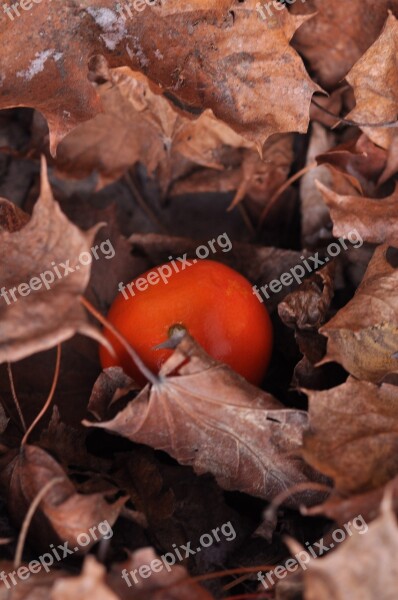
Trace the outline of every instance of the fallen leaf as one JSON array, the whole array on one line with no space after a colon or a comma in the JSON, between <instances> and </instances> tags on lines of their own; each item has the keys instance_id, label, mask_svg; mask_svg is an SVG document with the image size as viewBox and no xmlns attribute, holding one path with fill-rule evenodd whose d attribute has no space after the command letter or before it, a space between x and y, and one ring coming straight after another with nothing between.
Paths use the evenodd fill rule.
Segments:
<instances>
[{"instance_id":1,"label":"fallen leaf","mask_svg":"<svg viewBox=\"0 0 398 600\"><path fill-rule=\"evenodd\" d=\"M388 246L379 246L375 251L363 279L352 300L321 328L320 332L328 338L327 354L321 364L333 361L340 363L350 373L359 379L375 382L379 382L389 373L395 373L398 369L398 359L396 355L398 344L398 312L396 290L398 275L398 270L391 266L386 257Z\"/></svg>"},{"instance_id":2,"label":"fallen leaf","mask_svg":"<svg viewBox=\"0 0 398 600\"><path fill-rule=\"evenodd\" d=\"M93 596L97 600L118 600L119 596L114 593L106 583L106 571L104 566L98 563L94 557L88 556L85 560L84 566L81 574L75 577L60 578L55 582L51 591L51 600L72 600L77 597L80 600L92 600Z\"/></svg>"},{"instance_id":3,"label":"fallen leaf","mask_svg":"<svg viewBox=\"0 0 398 600\"><path fill-rule=\"evenodd\" d=\"M319 182L317 186L331 212L331 217L333 221L333 232L336 237L342 236L346 237L351 231L356 230L364 241L376 244L390 244L398 247L398 232L397 228L398 210L398 187L396 187L392 195L383 199L374 199L361 196L341 195Z\"/></svg>"},{"instance_id":4,"label":"fallen leaf","mask_svg":"<svg viewBox=\"0 0 398 600\"><path fill-rule=\"evenodd\" d=\"M396 559L396 555L398 551L398 530L397 521L389 505L385 502L381 516L360 532L355 529L351 528L352 534L337 549L326 556L310 561L304 575L305 590L304 594L305 600L373 600L378 597L388 600L395 600L398 583L398 565Z\"/></svg>"},{"instance_id":5,"label":"fallen leaf","mask_svg":"<svg viewBox=\"0 0 398 600\"><path fill-rule=\"evenodd\" d=\"M120 68L109 71L109 81L99 86L98 91L101 97L104 111L88 122L79 126L64 139L58 148L56 162L57 170L73 177L85 177L96 169L100 175L100 187L118 178L138 161L144 164L149 174L156 177L164 194L173 180L177 178L192 165L200 165L215 169L222 169L218 154L222 146L255 148L254 143L244 139L225 124L215 118L211 110L206 110L195 120L176 112L166 97L153 93L145 77L126 68Z\"/></svg>"},{"instance_id":6,"label":"fallen leaf","mask_svg":"<svg viewBox=\"0 0 398 600\"><path fill-rule=\"evenodd\" d=\"M216 5L213 0L191 0L190 5L182 8L179 0L168 0L160 5L146 7L145 12L126 19L116 12L113 0L99 0L94 6L74 7L68 4L57 5L47 2L33 7L36 31L41 35L34 35L28 15L8 23L4 17L0 26L1 44L9 50L0 61L0 71L3 75L0 107L29 106L39 110L48 120L50 131L50 145L53 153L61 139L77 125L101 113L101 103L95 87L88 80L88 64L94 55L103 55L112 67L125 66L144 73L157 87L158 91L164 91L180 105L195 114L207 108L237 132L251 138L260 147L271 134L292 131L306 131L309 120L309 110L312 94L319 89L310 79L300 58L288 42L305 18L291 16L286 9L277 13L277 27L268 30L259 17L253 0L231 6L231 0L220 0ZM28 39L29 53L12 52L17 39Z\"/></svg>"},{"instance_id":7,"label":"fallen leaf","mask_svg":"<svg viewBox=\"0 0 398 600\"><path fill-rule=\"evenodd\" d=\"M0 317L2 324L0 331L0 363L5 361L14 362L35 353L51 348L79 332L100 341L103 335L88 322L83 308L78 301L90 279L90 266L85 267L65 277L60 268L65 271L73 257L77 260L81 253L89 251L98 230L98 226L84 233L67 220L54 200L47 177L45 163L42 164L41 193L30 220L21 228L16 231L0 231L0 240L5 258L0 264L0 279L4 293L0 306ZM45 272L50 273L55 285L50 289L49 279ZM52 270L55 265L62 278L56 278ZM27 284L35 277L34 288ZM23 293L18 293L21 285L25 286ZM12 298L10 290L14 290L16 301ZM61 261L67 267L60 267Z\"/></svg>"},{"instance_id":8,"label":"fallen leaf","mask_svg":"<svg viewBox=\"0 0 398 600\"><path fill-rule=\"evenodd\" d=\"M103 423L92 423L85 421L85 425L110 430L138 443L146 444L170 454L181 464L192 466L197 474L212 473L221 487L225 489L234 489L270 500L282 491L299 482L307 482L313 474L307 472L300 457L302 433L307 423L306 414L302 411L284 409L273 397L252 386L224 365L212 359L187 335L161 369L159 383L151 389L147 386L136 399L131 402L111 421ZM295 496L289 503L295 506L299 499ZM307 492L303 497L311 497L311 492Z\"/></svg>"},{"instance_id":9,"label":"fallen leaf","mask_svg":"<svg viewBox=\"0 0 398 600\"><path fill-rule=\"evenodd\" d=\"M333 479L337 490L342 494L362 493L385 484L398 474L398 388L384 383L380 388L374 384L349 378L347 382L337 387L322 392L308 391L310 426L304 437L304 446L303 451L305 459L315 468Z\"/></svg>"},{"instance_id":10,"label":"fallen leaf","mask_svg":"<svg viewBox=\"0 0 398 600\"><path fill-rule=\"evenodd\" d=\"M74 486L58 463L45 451L35 446L26 445L19 451L11 451L3 455L1 460L0 484L7 503L10 516L16 526L20 527L30 506L37 495L50 480L60 477L64 479L50 488L33 517L30 527L30 538L37 548L48 550L49 543L68 542L70 548L77 548L76 554L86 553L96 542L93 536L89 533L90 527L97 526L106 519L110 527L114 524L127 498L120 498L112 503L106 501L104 493L85 495L77 494ZM87 545L79 545L78 536L82 533L90 537Z\"/></svg>"},{"instance_id":11,"label":"fallen leaf","mask_svg":"<svg viewBox=\"0 0 398 600\"><path fill-rule=\"evenodd\" d=\"M298 50L307 59L322 85L328 88L335 86L342 80L354 64L358 60L377 38L381 31L388 14L388 9L398 12L398 4L396 0L378 0L376 5L373 0L352 0L348 3L344 0L333 0L326 2L322 0L308 0L304 2L297 2L292 4L291 9L293 13L314 15L297 32L294 41L294 45Z\"/></svg>"},{"instance_id":12,"label":"fallen leaf","mask_svg":"<svg viewBox=\"0 0 398 600\"><path fill-rule=\"evenodd\" d=\"M377 40L358 61L349 72L346 78L355 91L356 107L348 114L347 118L362 124L393 123L397 121L398 111L398 70L396 62L396 56L398 48L398 22L394 15L390 13L384 28L380 36ZM384 148L389 148L396 129L377 128L363 126L362 129L373 142Z\"/></svg>"}]
</instances>

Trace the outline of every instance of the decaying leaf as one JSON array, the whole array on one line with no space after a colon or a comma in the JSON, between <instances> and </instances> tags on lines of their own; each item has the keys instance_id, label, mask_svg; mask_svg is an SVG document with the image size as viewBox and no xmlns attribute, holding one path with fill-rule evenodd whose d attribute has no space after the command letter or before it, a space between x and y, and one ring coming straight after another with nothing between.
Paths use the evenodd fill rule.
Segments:
<instances>
[{"instance_id":1,"label":"decaying leaf","mask_svg":"<svg viewBox=\"0 0 398 600\"><path fill-rule=\"evenodd\" d=\"M398 474L398 390L396 386L384 384L380 387L368 382L360 382L351 378L342 385L322 392L308 391L309 399L310 427L304 438L304 456L313 467L333 478L338 491L342 493L359 493L376 488L386 483Z\"/></svg>"},{"instance_id":2,"label":"decaying leaf","mask_svg":"<svg viewBox=\"0 0 398 600\"><path fill-rule=\"evenodd\" d=\"M81 125L68 135L59 146L56 161L57 169L74 177L78 176L85 177L94 170L99 171L101 186L117 178L139 161L144 164L150 175L156 174L163 192L166 192L171 182L196 164L219 170L223 168L218 155L223 145L234 147L253 148L253 153L257 154L254 144L236 133L228 126L215 118L211 110L204 111L195 121L175 111L169 101L162 96L152 92L145 77L126 68L120 68L109 71L109 82L101 84L98 90L102 100L104 111L88 122Z\"/></svg>"},{"instance_id":3,"label":"decaying leaf","mask_svg":"<svg viewBox=\"0 0 398 600\"><path fill-rule=\"evenodd\" d=\"M11 451L1 457L0 483L4 496L7 500L9 513L16 526L21 525L31 504L37 495L48 482L58 477L64 479L49 489L33 518L30 528L31 536L37 548L48 549L49 543L68 542L70 548L78 547L76 553L86 553L96 542L89 529L106 520L111 528L119 515L126 498L120 498L112 503L107 501L103 493L85 495L76 493L74 486L58 463L45 451L35 446L26 445L19 451ZM88 534L89 540L87 545L80 545L77 539L80 533Z\"/></svg>"},{"instance_id":4,"label":"decaying leaf","mask_svg":"<svg viewBox=\"0 0 398 600\"><path fill-rule=\"evenodd\" d=\"M34 7L35 29L31 29L31 18L16 18L12 25L3 18L0 25L1 45L9 50L0 58L0 71L3 75L0 102L0 108L25 105L36 108L46 117L50 128L51 147L53 152L61 138L78 124L93 117L101 111L101 104L96 89L88 80L88 64L93 55L104 55L111 67L126 66L143 73L163 91L194 114L208 108L219 118L238 132L251 138L261 147L266 138L275 133L291 131L306 131L309 120L309 107L312 95L318 88L310 79L301 60L288 42L305 18L291 16L287 10L278 11L276 28L268 29L259 18L255 0L231 4L231 0L193 0L186 6L181 7L180 0L168 0L150 7L130 18L123 18L112 0L100 0L85 6L45 2ZM13 52L14 44L21 39L27 39L30 53Z\"/></svg>"},{"instance_id":5,"label":"decaying leaf","mask_svg":"<svg viewBox=\"0 0 398 600\"><path fill-rule=\"evenodd\" d=\"M318 188L331 212L331 216L334 224L333 231L336 236L346 236L352 231L356 229L364 241L377 244L390 244L398 247L398 230L397 226L398 216L398 187L392 195L384 199L375 199L358 196L341 195L318 182Z\"/></svg>"},{"instance_id":6,"label":"decaying leaf","mask_svg":"<svg viewBox=\"0 0 398 600\"><path fill-rule=\"evenodd\" d=\"M398 347L398 299L396 293L396 289L398 278L398 270L390 265L386 257L388 246L384 245L376 249L361 283L353 299L319 330L328 337L327 354L322 362L336 361L343 365L346 370L357 378L375 382L381 381L389 373L395 373L398 369L398 359L396 354Z\"/></svg>"},{"instance_id":7,"label":"decaying leaf","mask_svg":"<svg viewBox=\"0 0 398 600\"><path fill-rule=\"evenodd\" d=\"M321 84L328 88L337 84L343 79L350 69L376 39L380 33L387 18L389 9L397 13L398 9L398 4L396 0L378 0L376 5L374 0L351 0L347 2L343 0L308 0L304 2L296 2L291 5L292 12L302 14L313 14L312 18L300 28L295 37L294 45L306 58L317 75Z\"/></svg>"},{"instance_id":8,"label":"decaying leaf","mask_svg":"<svg viewBox=\"0 0 398 600\"><path fill-rule=\"evenodd\" d=\"M394 15L390 14L380 37L358 61L346 77L347 81L353 86L356 100L356 107L349 113L348 118L362 124L393 123L397 121L398 111L398 71L396 61L396 57L398 46L398 22ZM362 127L366 134L377 144L388 149L397 129L390 129Z\"/></svg>"},{"instance_id":9,"label":"decaying leaf","mask_svg":"<svg viewBox=\"0 0 398 600\"><path fill-rule=\"evenodd\" d=\"M143 443L167 452L182 464L192 466L198 474L211 472L224 489L235 489L270 500L282 491L299 482L309 481L312 472L307 471L300 457L302 432L307 423L305 412L284 409L273 397L253 387L225 366L212 359L187 335L160 371L161 379L158 385L146 389L111 421L100 423L85 422L86 425L107 429L138 443ZM295 495L293 505L298 501Z\"/></svg>"},{"instance_id":10,"label":"decaying leaf","mask_svg":"<svg viewBox=\"0 0 398 600\"><path fill-rule=\"evenodd\" d=\"M0 331L0 362L19 360L37 352L51 348L78 332L102 341L101 333L89 323L83 309L78 300L87 286L90 276L90 266L82 265L77 261L83 253L91 255L90 248L93 244L98 225L87 232L82 232L66 218L53 198L47 176L45 164L42 165L41 193L30 220L23 227L16 231L0 231L0 241L2 249L2 259L0 265L1 296L0 303L0 319L2 323Z\"/></svg>"},{"instance_id":11,"label":"decaying leaf","mask_svg":"<svg viewBox=\"0 0 398 600\"><path fill-rule=\"evenodd\" d=\"M307 569L304 574L305 590L304 594L305 600L373 600L379 597L385 600L395 600L398 586L398 564L396 558L398 550L398 528L396 518L385 500L381 516L369 525L357 529L351 528L352 534L335 550L326 556L310 561Z\"/></svg>"}]
</instances>

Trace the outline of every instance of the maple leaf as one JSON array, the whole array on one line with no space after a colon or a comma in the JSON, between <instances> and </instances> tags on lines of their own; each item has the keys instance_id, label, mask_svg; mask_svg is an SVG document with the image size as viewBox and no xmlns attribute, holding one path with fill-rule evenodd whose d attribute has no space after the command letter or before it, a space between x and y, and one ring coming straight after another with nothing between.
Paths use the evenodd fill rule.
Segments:
<instances>
[{"instance_id":1,"label":"maple leaf","mask_svg":"<svg viewBox=\"0 0 398 600\"><path fill-rule=\"evenodd\" d=\"M320 89L310 79L300 58L288 43L305 17L292 17L287 10L278 11L276 27L269 29L259 17L256 8L256 0L233 4L228 0L193 0L183 8L179 0L168 0L161 5L147 7L143 13L124 20L118 12L116 0L98 0L94 2L42 3L33 8L29 19L24 15L10 23L3 19L0 24L0 44L9 51L0 57L1 86L0 107L29 106L39 110L47 119L50 131L50 145L53 153L61 139L78 124L93 117L101 111L101 102L96 90L88 79L88 64L94 55L103 55L111 67L126 66L144 73L157 87L159 91L164 91L192 113L197 113L207 108L236 131L250 138L261 147L266 138L275 133L291 131L306 131L309 120L309 108L312 94ZM13 51L16 40L28 39L29 53ZM36 26L32 30L32 17Z\"/></svg>"},{"instance_id":2,"label":"maple leaf","mask_svg":"<svg viewBox=\"0 0 398 600\"><path fill-rule=\"evenodd\" d=\"M58 149L56 162L57 170L73 176L85 177L97 169L101 177L100 187L119 177L138 161L145 165L150 175L155 175L165 193L172 180L178 177L192 163L220 170L224 168L217 155L217 151L223 146L255 148L254 143L246 140L225 124L215 118L211 110L206 110L195 120L176 112L164 97L151 91L146 78L125 68L110 70L108 83L101 85L99 89L104 111L88 122L79 126L62 141Z\"/></svg>"},{"instance_id":3,"label":"maple leaf","mask_svg":"<svg viewBox=\"0 0 398 600\"><path fill-rule=\"evenodd\" d=\"M304 437L304 456L313 467L334 479L337 490L342 494L363 492L385 484L398 473L398 390L394 385L383 384L380 388L373 384L349 378L347 382L337 387L322 392L308 391L309 400L310 426Z\"/></svg>"},{"instance_id":4,"label":"maple leaf","mask_svg":"<svg viewBox=\"0 0 398 600\"><path fill-rule=\"evenodd\" d=\"M398 527L396 517L392 511L390 501L387 496L382 505L381 515L369 525L361 523L359 529L357 520L355 529L350 527L351 534L337 549L323 557L310 561L304 574L305 600L351 600L356 597L365 600L372 600L378 597L388 600L395 598L398 585L398 564L396 560L396 556L398 549ZM288 544L292 552L302 551L301 545L289 541Z\"/></svg>"},{"instance_id":5,"label":"maple leaf","mask_svg":"<svg viewBox=\"0 0 398 600\"><path fill-rule=\"evenodd\" d=\"M358 60L377 38L381 31L390 9L398 13L398 0L380 0L376 3L372 0L351 0L347 2L343 0L308 0L304 4L300 2L294 3L291 8L293 13L303 13L313 15L297 32L294 41L294 45L306 58L317 75L321 84L328 88L337 85L345 76L354 64Z\"/></svg>"},{"instance_id":6,"label":"maple leaf","mask_svg":"<svg viewBox=\"0 0 398 600\"><path fill-rule=\"evenodd\" d=\"M398 111L398 70L396 62L396 56L398 48L398 21L391 13L379 38L358 61L349 72L346 78L355 91L356 107L346 117L362 124L393 123L397 121ZM390 129L376 128L363 126L362 128L370 139L375 143L385 148L389 148L393 138L396 134L396 129Z\"/></svg>"},{"instance_id":7,"label":"maple leaf","mask_svg":"<svg viewBox=\"0 0 398 600\"><path fill-rule=\"evenodd\" d=\"M104 493L89 494L85 495L76 493L75 487L58 463L42 449L31 445L26 445L19 451L10 451L1 457L0 483L8 505L9 514L17 527L21 525L31 504L42 489L52 479L64 479L51 488L41 502L39 511L34 516L31 525L31 535L38 547L47 549L50 542L67 541L74 548L78 542L77 538L81 532L88 532L89 528L105 520L112 526L116 520L127 498L120 498L112 504L107 501ZM88 545L80 547L80 552L84 553L96 543L93 537Z\"/></svg>"},{"instance_id":8,"label":"maple leaf","mask_svg":"<svg viewBox=\"0 0 398 600\"><path fill-rule=\"evenodd\" d=\"M318 182L318 188L330 210L332 219L334 223L333 229L334 235L346 237L351 231L356 230L364 241L377 244L390 244L398 247L397 221L398 217L398 190L397 186L392 195L384 199L375 199L358 196L351 196L341 195L337 193Z\"/></svg>"},{"instance_id":9,"label":"maple leaf","mask_svg":"<svg viewBox=\"0 0 398 600\"><path fill-rule=\"evenodd\" d=\"M100 423L83 422L85 425L110 430L138 443L143 443L167 452L181 464L193 466L196 473L201 474L209 472L215 476L219 485L225 489L235 489L269 500L296 483L308 481L312 474L307 472L300 455L302 433L307 423L306 412L285 409L273 397L253 387L227 367L213 360L187 335L180 343L174 353L161 368L159 385L146 389L111 421ZM294 504L298 501L296 496L290 501Z\"/></svg>"},{"instance_id":10,"label":"maple leaf","mask_svg":"<svg viewBox=\"0 0 398 600\"><path fill-rule=\"evenodd\" d=\"M0 231L0 241L4 255L0 265L0 283L5 292L0 304L0 317L2 324L0 331L0 363L6 361L17 361L34 353L50 348L80 332L99 341L103 339L102 334L89 323L83 309L78 300L83 293L90 279L90 267L88 266L56 280L53 272L48 270L56 263L69 264L71 255L78 259L80 253L89 251L100 225L94 227L87 232L82 232L66 218L53 198L46 171L45 162L42 163L41 194L34 208L31 219L16 231ZM14 294L21 284L29 287L26 282L33 280L33 275L38 282L40 287L26 295L26 289L21 297L16 296L16 302L7 293L14 288ZM50 288L39 276L49 271L55 286Z\"/></svg>"},{"instance_id":11,"label":"maple leaf","mask_svg":"<svg viewBox=\"0 0 398 600\"><path fill-rule=\"evenodd\" d=\"M380 382L388 373L395 373L398 369L398 359L396 355L398 344L398 312L396 290L398 275L398 270L390 265L386 257L388 246L379 246L375 251L360 285L355 294L354 298L320 329L320 332L328 338L327 354L320 364L333 361L339 362L350 373L359 379L363 379L374 382Z\"/></svg>"}]
</instances>

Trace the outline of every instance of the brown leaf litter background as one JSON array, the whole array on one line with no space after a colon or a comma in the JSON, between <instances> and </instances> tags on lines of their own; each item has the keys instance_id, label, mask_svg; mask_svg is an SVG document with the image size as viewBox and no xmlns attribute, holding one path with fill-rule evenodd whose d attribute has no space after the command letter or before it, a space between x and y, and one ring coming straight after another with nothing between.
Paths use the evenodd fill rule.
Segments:
<instances>
[{"instance_id":1,"label":"brown leaf litter background","mask_svg":"<svg viewBox=\"0 0 398 600\"><path fill-rule=\"evenodd\" d=\"M0 296L0 570L9 573L48 552L51 544L76 544L78 536L106 519L114 532L110 540L94 541L46 571L31 575L10 590L0 581L0 598L16 600L128 599L147 600L273 599L278 600L395 600L398 596L397 548L398 482L398 285L397 115L398 111L398 2L394 0L297 0L288 6L250 0L153 0L121 17L116 0L73 0L61 3L44 0L9 16L0 10L0 288L8 290L69 259L72 266L80 254L108 239L116 253L111 260L100 259L46 288L9 304ZM182 339L160 372L158 382L141 390L119 367L100 371L97 343L103 341L100 325L85 308L92 306L105 316L119 286L173 256L193 255L197 246L224 233L233 241L232 250L211 256L242 273L253 285L264 286L316 254L326 264L264 300L272 318L275 342L271 366L260 388L252 386L226 366L215 361L189 336ZM257 579L257 571L271 571L294 554L332 536L334 530L361 514L369 531L350 536L297 572L285 574L266 590ZM134 571L189 541L196 549L201 536L230 521L236 537L225 538L128 588L121 570ZM332 241L341 245L340 255L330 258L327 248ZM357 247L349 242L353 229L364 243Z\"/></svg>"}]
</instances>

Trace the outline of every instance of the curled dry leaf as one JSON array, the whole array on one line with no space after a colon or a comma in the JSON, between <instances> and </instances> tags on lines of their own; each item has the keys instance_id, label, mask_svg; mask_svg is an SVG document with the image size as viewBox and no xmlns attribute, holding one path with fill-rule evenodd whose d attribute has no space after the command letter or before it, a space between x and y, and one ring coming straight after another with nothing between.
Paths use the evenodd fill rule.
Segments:
<instances>
[{"instance_id":1,"label":"curled dry leaf","mask_svg":"<svg viewBox=\"0 0 398 600\"><path fill-rule=\"evenodd\" d=\"M398 387L384 383L381 387L368 382L358 381L350 377L347 382L337 387L322 392L308 391L309 399L310 427L304 438L304 457L313 467L333 478L338 491L342 493L359 493L374 489L385 484L398 474Z\"/></svg>"},{"instance_id":2,"label":"curled dry leaf","mask_svg":"<svg viewBox=\"0 0 398 600\"><path fill-rule=\"evenodd\" d=\"M364 241L376 244L387 243L398 247L398 230L397 226L398 216L398 186L392 195L387 198L381 199L366 198L361 196L341 195L318 182L317 186L330 210L332 219L334 224L333 231L336 236L347 236L351 230L356 229Z\"/></svg>"},{"instance_id":3,"label":"curled dry leaf","mask_svg":"<svg viewBox=\"0 0 398 600\"><path fill-rule=\"evenodd\" d=\"M321 360L325 354L326 346L324 337L319 334L318 329L325 321L334 293L334 263L330 263L300 285L298 289L288 295L278 306L278 313L283 323L295 330L295 337L301 352L311 365L304 361L299 370L304 367L309 372L312 366Z\"/></svg>"},{"instance_id":4,"label":"curled dry leaf","mask_svg":"<svg viewBox=\"0 0 398 600\"><path fill-rule=\"evenodd\" d=\"M300 2L293 3L291 8L294 13L313 14L312 18L299 29L294 40L294 45L306 58L317 75L321 84L329 88L336 85L343 79L350 69L376 39L380 33L390 10L398 11L398 0L378 0L376 5L374 0L351 0L347 2L343 0L308 0L304 3Z\"/></svg>"},{"instance_id":5,"label":"curled dry leaf","mask_svg":"<svg viewBox=\"0 0 398 600\"><path fill-rule=\"evenodd\" d=\"M310 561L307 569L304 574L305 591L304 596L305 600L373 600L378 597L387 600L394 600L397 594L398 584L398 563L396 559L398 548L398 531L397 520L385 498L381 516L372 523L357 530L351 527L352 535L334 551L323 557ZM289 544L292 551L298 551L295 547Z\"/></svg>"},{"instance_id":6,"label":"curled dry leaf","mask_svg":"<svg viewBox=\"0 0 398 600\"><path fill-rule=\"evenodd\" d=\"M224 147L221 160L224 168L223 172L207 169L191 170L186 177L182 177L173 184L169 193L173 196L184 194L218 192L224 193L237 190L231 208L237 204L245 197L253 201L251 208L254 207L259 215L266 204L287 179L293 160L293 146L294 136L289 134L272 136L264 146L261 157L256 151L247 148L231 151L231 146Z\"/></svg>"},{"instance_id":7,"label":"curled dry leaf","mask_svg":"<svg viewBox=\"0 0 398 600\"><path fill-rule=\"evenodd\" d=\"M305 510L305 514L310 516L323 515L336 522L339 526L343 525L358 515L362 515L367 524L379 516L380 505L387 491L392 494L393 509L398 517L398 476L393 479L385 486L361 494L357 494L347 497L341 497L340 495L334 494L323 503Z\"/></svg>"},{"instance_id":8,"label":"curled dry leaf","mask_svg":"<svg viewBox=\"0 0 398 600\"><path fill-rule=\"evenodd\" d=\"M104 566L97 562L93 556L87 556L81 574L75 577L59 578L55 583L51 591L51 600L72 600L77 598L80 600L92 600L92 598L100 600L118 600L119 596L113 592L106 583L106 570Z\"/></svg>"},{"instance_id":9,"label":"curled dry leaf","mask_svg":"<svg viewBox=\"0 0 398 600\"><path fill-rule=\"evenodd\" d=\"M394 15L390 14L380 37L358 61L347 75L346 79L354 89L356 105L346 118L354 120L359 123L373 124L380 123L391 123L397 121L398 111L398 71L396 59L398 47L398 22ZM396 133L396 129L374 128L362 127L364 131L373 142L385 148L389 148L392 140Z\"/></svg>"},{"instance_id":10,"label":"curled dry leaf","mask_svg":"<svg viewBox=\"0 0 398 600\"><path fill-rule=\"evenodd\" d=\"M167 452L181 464L192 466L197 474L212 473L221 487L231 490L237 490L269 500L296 483L309 481L316 474L308 470L300 457L302 434L307 424L306 412L285 409L271 396L249 384L223 364L213 361L187 334L160 371L161 381L152 388L148 386L112 420L104 423L90 423L86 421L84 425L102 428L117 433L137 443L142 443ZM308 499L313 495L309 491L299 498L295 495L290 504L296 505L299 500Z\"/></svg>"},{"instance_id":11,"label":"curled dry leaf","mask_svg":"<svg viewBox=\"0 0 398 600\"><path fill-rule=\"evenodd\" d=\"M387 374L398 372L398 359L396 354L398 349L398 298L396 293L398 277L398 270L391 266L386 257L388 245L377 247L369 264L363 279L352 300L321 328L320 332L328 338L327 353L322 363L334 361L340 363L350 373L359 379L375 382L381 381Z\"/></svg>"},{"instance_id":12,"label":"curled dry leaf","mask_svg":"<svg viewBox=\"0 0 398 600\"><path fill-rule=\"evenodd\" d=\"M108 502L103 493L83 495L77 493L74 486L58 463L45 451L35 446L25 445L18 451L9 451L0 458L0 484L3 496L6 500L10 517L16 526L20 527L30 506L37 495L50 480L61 477L65 480L53 485L44 497L35 513L29 529L30 537L38 548L48 549L49 544L61 541L68 542L71 548L78 547L80 553L85 553L96 543L91 535L89 544L83 547L78 544L77 539L80 533L89 533L90 527L96 526L106 519L111 527L118 517L127 498L120 498L112 503Z\"/></svg>"},{"instance_id":13,"label":"curled dry leaf","mask_svg":"<svg viewBox=\"0 0 398 600\"><path fill-rule=\"evenodd\" d=\"M90 600L94 598L100 600L157 600L212 600L213 596L194 581L189 581L186 569L180 566L169 567L169 571L164 568L159 571L151 571L148 578L141 578L137 585L127 572L129 584L121 577L123 569L137 573L140 566L149 565L158 558L153 549L148 547L139 550L130 555L128 559L122 563L113 563L111 572L107 574L105 567L97 562L93 556L86 556L81 574L75 577L60 578L54 585L51 591L51 600Z\"/></svg>"},{"instance_id":14,"label":"curled dry leaf","mask_svg":"<svg viewBox=\"0 0 398 600\"><path fill-rule=\"evenodd\" d=\"M80 253L90 251L99 225L86 232L82 232L66 218L53 198L47 175L45 164L43 160L41 182L41 192L30 220L21 228L16 231L0 231L0 241L3 257L0 263L0 287L5 292L0 299L0 363L7 361L12 362L53 347L59 343L68 339L78 332L102 341L102 334L88 322L84 311L78 300L87 286L90 276L90 265L72 273L68 271L71 262L78 260ZM35 291L27 284L35 277ZM58 268L62 278L57 277L53 269L54 265ZM53 286L49 287L49 273L53 278ZM16 289L23 283L23 295ZM14 290L16 301L13 300L10 290Z\"/></svg>"},{"instance_id":15,"label":"curled dry leaf","mask_svg":"<svg viewBox=\"0 0 398 600\"><path fill-rule=\"evenodd\" d=\"M112 67L126 66L143 73L180 106L186 106L191 113L196 114L207 108L212 109L215 115L239 133L249 137L261 147L266 138L275 133L291 131L306 131L309 120L309 110L312 94L319 89L310 79L301 59L288 43L304 18L291 16L287 10L278 11L276 27L268 29L258 15L255 0L232 5L230 0L193 0L182 8L180 0L172 0L150 7L133 18L124 19L116 12L114 0L98 0L95 5L83 6L45 2L34 6L35 28L27 14L11 23L2 18L0 25L1 45L9 50L0 57L2 80L0 107L26 106L37 108L49 122L51 146L53 153L61 138L78 124L93 117L102 110L99 96L87 77L90 58L102 54ZM19 39L27 39L29 53L21 53L15 45Z\"/></svg>"},{"instance_id":16,"label":"curled dry leaf","mask_svg":"<svg viewBox=\"0 0 398 600\"><path fill-rule=\"evenodd\" d=\"M51 589L53 585L59 577L68 577L68 571L59 569L50 569L48 573L43 569L38 573L25 579L17 579L17 585L11 588L10 582L7 578L8 588L1 580L0 585L0 600L50 600ZM16 570L14 562L9 560L0 560L0 570L7 574L11 573ZM27 563L21 563L21 567L28 567Z\"/></svg>"},{"instance_id":17,"label":"curled dry leaf","mask_svg":"<svg viewBox=\"0 0 398 600\"><path fill-rule=\"evenodd\" d=\"M126 582L121 579L121 571L124 569L132 573L142 565L147 565L158 558L153 548L147 547L139 550L129 555L128 559L122 563L113 565L108 578L111 587L119 593L119 597L128 600L152 600L154 597L157 600L187 600L212 600L213 596L196 582L189 579L188 571L182 566L176 565L169 567L170 571L163 568L157 572L153 571L148 579L142 579L137 586L129 575L132 587L126 588Z\"/></svg>"},{"instance_id":18,"label":"curled dry leaf","mask_svg":"<svg viewBox=\"0 0 398 600\"><path fill-rule=\"evenodd\" d=\"M125 374L121 367L111 367L104 370L97 379L94 385L87 409L90 412L99 420L106 416L110 407L121 398L133 390L138 390L139 388L129 376Z\"/></svg>"},{"instance_id":19,"label":"curled dry leaf","mask_svg":"<svg viewBox=\"0 0 398 600\"><path fill-rule=\"evenodd\" d=\"M374 196L377 191L379 184L379 179L386 167L387 158L387 154L385 150L377 146L363 133L359 137L339 145L319 154L316 158L319 165L331 166L339 172L344 174L346 178L337 180L335 175L333 185L334 190L339 193L349 195L348 181L353 189L353 195L364 193L365 195ZM340 184L345 182L344 187ZM326 180L321 182L327 184Z\"/></svg>"},{"instance_id":20,"label":"curled dry leaf","mask_svg":"<svg viewBox=\"0 0 398 600\"><path fill-rule=\"evenodd\" d=\"M0 198L0 233L3 231L7 231L11 233L20 230L23 226L27 224L29 220L29 216L17 206L5 199Z\"/></svg>"},{"instance_id":21,"label":"curled dry leaf","mask_svg":"<svg viewBox=\"0 0 398 600\"><path fill-rule=\"evenodd\" d=\"M98 90L105 111L88 122L79 126L64 139L58 149L56 161L57 169L74 177L78 176L85 177L95 170L99 172L102 186L116 179L137 162L143 163L151 175L156 174L164 194L172 181L196 164L220 170L223 168L218 155L222 146L255 148L254 143L246 140L225 124L215 118L211 110L206 110L195 120L175 111L169 101L164 97L152 91L145 77L126 68L120 68L109 71L109 81L99 86Z\"/></svg>"}]
</instances>

